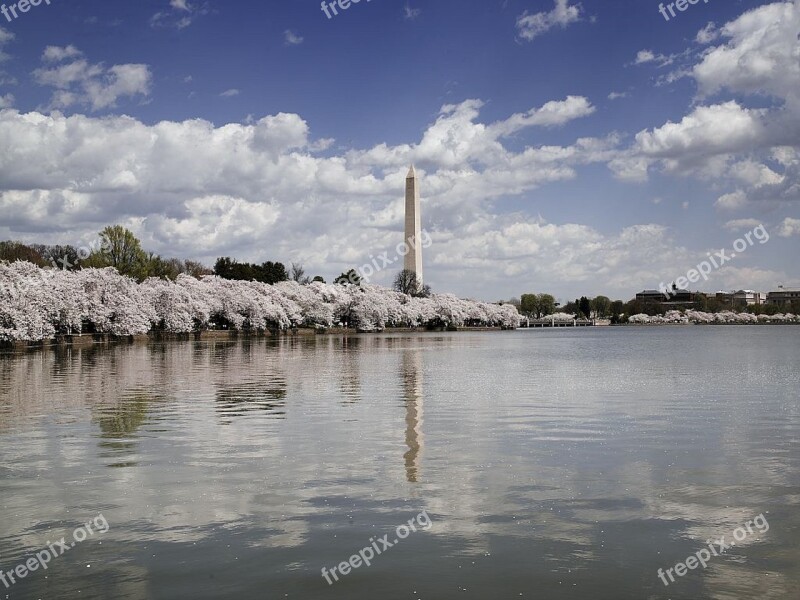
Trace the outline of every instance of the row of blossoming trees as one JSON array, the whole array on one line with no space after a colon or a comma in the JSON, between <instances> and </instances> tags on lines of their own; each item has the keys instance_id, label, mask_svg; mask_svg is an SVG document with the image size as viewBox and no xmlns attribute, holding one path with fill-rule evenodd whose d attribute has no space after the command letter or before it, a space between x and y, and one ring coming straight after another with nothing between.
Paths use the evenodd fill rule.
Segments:
<instances>
[{"instance_id":1,"label":"row of blossoming trees","mask_svg":"<svg viewBox=\"0 0 800 600\"><path fill-rule=\"evenodd\" d=\"M745 324L768 323L800 323L800 316L791 313L768 315L764 314L758 315L747 313L738 313L730 311L711 313L693 310L682 311L672 310L661 316L650 316L643 314L632 315L627 322L634 324L659 324L682 323L717 324Z\"/></svg>"},{"instance_id":2,"label":"row of blossoming trees","mask_svg":"<svg viewBox=\"0 0 800 600\"><path fill-rule=\"evenodd\" d=\"M416 298L375 285L327 284L318 281L304 286L290 280L272 285L248 281L235 281L209 276L199 279L181 274L175 282L151 277L140 283L121 275L114 268L88 269L72 272L40 268L28 262L0 263L0 340L37 341L63 335L86 333L102 333L125 336L158 331L181 333L207 329L284 330L297 327L329 327L340 324L365 330L383 329L388 326L439 327L470 325L516 327L520 323L516 307L460 299L450 294L433 295L429 298Z\"/></svg>"},{"instance_id":3,"label":"row of blossoming trees","mask_svg":"<svg viewBox=\"0 0 800 600\"><path fill-rule=\"evenodd\" d=\"M768 315L764 314L758 315L747 313L738 313L730 311L711 313L689 309L685 311L671 310L662 315L635 314L628 318L627 323L640 325L663 324L744 324L769 323L800 323L800 316L791 313ZM574 314L559 312L545 317L541 320L551 320L557 323L571 323L578 317Z\"/></svg>"}]
</instances>

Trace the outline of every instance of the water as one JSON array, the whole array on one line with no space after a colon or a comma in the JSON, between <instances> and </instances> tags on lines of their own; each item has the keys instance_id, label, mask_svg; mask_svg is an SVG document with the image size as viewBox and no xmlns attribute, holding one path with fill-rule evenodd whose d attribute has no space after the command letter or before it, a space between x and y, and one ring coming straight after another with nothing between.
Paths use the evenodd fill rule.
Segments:
<instances>
[{"instance_id":1,"label":"water","mask_svg":"<svg viewBox=\"0 0 800 600\"><path fill-rule=\"evenodd\" d=\"M715 327L611 328L506 332L294 338L125 345L0 356L0 566L6 573L35 553L102 513L109 531L95 534L0 592L7 598L311 598L386 599L589 598L783 599L800 597L800 374L800 327ZM770 530L755 529L740 543L665 587L657 574L686 558L761 514ZM373 559L329 585L321 575L386 534L397 540L396 529L423 511L431 521Z\"/></svg>"}]
</instances>

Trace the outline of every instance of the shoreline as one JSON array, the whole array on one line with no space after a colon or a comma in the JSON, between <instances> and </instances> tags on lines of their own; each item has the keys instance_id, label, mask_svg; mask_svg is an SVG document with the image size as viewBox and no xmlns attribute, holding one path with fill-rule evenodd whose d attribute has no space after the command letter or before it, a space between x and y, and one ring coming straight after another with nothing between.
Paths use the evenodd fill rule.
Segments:
<instances>
[{"instance_id":1,"label":"shoreline","mask_svg":"<svg viewBox=\"0 0 800 600\"><path fill-rule=\"evenodd\" d=\"M87 334L59 336L55 338L33 341L22 340L0 341L0 354L34 350L72 348L86 348L94 346L146 343L216 341L231 341L243 339L277 338L281 337L306 338L321 336L349 336L403 333L450 333L496 331L509 331L513 330L499 327L478 326L478 327L439 328L432 329L403 327L366 331L353 328L338 327L324 328L299 328L283 330L261 330L257 331L235 330L207 330L185 333L151 332L144 334L122 336L109 334Z\"/></svg>"},{"instance_id":2,"label":"shoreline","mask_svg":"<svg viewBox=\"0 0 800 600\"><path fill-rule=\"evenodd\" d=\"M263 330L257 331L235 330L206 330L187 333L152 332L145 334L122 336L107 334L91 334L69 335L37 341L14 340L10 341L0 341L0 355L19 352L52 349L81 348L127 344L172 342L231 341L235 340L285 337L290 338L307 338L319 336L353 336L404 333L454 333L499 331L522 331L548 329L574 329L570 327L550 327L512 328L477 326L475 327L439 328L433 329L402 327L365 331L353 328L338 327L324 328L299 328L284 330ZM624 323L592 326L591 329L618 328L683 327L695 326L722 327L737 326L749 327L756 326L798 326L799 322L717 323Z\"/></svg>"}]
</instances>

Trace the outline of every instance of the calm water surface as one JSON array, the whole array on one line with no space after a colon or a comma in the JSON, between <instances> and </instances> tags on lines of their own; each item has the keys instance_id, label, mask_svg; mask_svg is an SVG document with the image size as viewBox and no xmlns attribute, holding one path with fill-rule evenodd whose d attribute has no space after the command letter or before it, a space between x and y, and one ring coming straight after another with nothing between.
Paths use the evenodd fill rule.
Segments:
<instances>
[{"instance_id":1,"label":"calm water surface","mask_svg":"<svg viewBox=\"0 0 800 600\"><path fill-rule=\"evenodd\" d=\"M540 598L797 599L800 589L800 327L729 327L594 328L590 329L193 342L50 351L0 356L0 567L6 572L101 512L110 526L8 588L0 584L0 598L148 598L447 599ZM656 571L671 567L762 513L770 525L665 588ZM424 510L433 522L329 587L321 574L384 535L396 540L396 528Z\"/></svg>"}]
</instances>

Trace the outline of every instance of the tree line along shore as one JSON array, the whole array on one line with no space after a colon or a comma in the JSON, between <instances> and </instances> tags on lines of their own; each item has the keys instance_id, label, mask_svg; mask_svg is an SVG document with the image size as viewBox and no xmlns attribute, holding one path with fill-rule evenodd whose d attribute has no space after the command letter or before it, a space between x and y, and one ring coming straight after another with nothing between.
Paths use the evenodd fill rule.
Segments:
<instances>
[{"instance_id":1,"label":"tree line along shore","mask_svg":"<svg viewBox=\"0 0 800 600\"><path fill-rule=\"evenodd\" d=\"M362 284L283 281L273 284L252 281L230 280L213 275L196 278L182 273L174 281L152 277L140 282L121 274L112 267L68 271L41 268L26 261L0 264L0 341L38 341L73 335L100 334L128 336L159 332L180 334L206 330L269 331L286 331L298 328L324 329L341 326L370 332L390 327L447 328L467 326L513 328L518 326L520 318L516 307L457 298L451 294L432 294L428 297L418 297L375 285Z\"/></svg>"},{"instance_id":2,"label":"tree line along shore","mask_svg":"<svg viewBox=\"0 0 800 600\"><path fill-rule=\"evenodd\" d=\"M308 277L302 265L292 264L288 270L280 261L251 264L220 257L213 270L195 261L164 258L144 251L133 233L118 225L106 227L89 247L27 245L17 242L0 242L0 344L63 339L89 335L95 339L150 335L181 335L211 332L363 331L476 328L517 328L523 319L547 318L559 322L582 318L607 320L610 324L654 324L687 323L720 324L791 323L800 322L795 313L771 311L761 314L701 310L713 307L704 298L696 308L671 311L633 301L625 303L600 296L591 299L582 297L561 307L550 294L525 294L519 299L495 303L461 299L451 294L435 294L426 286L419 286L413 273L400 271L392 289L363 283L353 269L341 275L330 285L321 277Z\"/></svg>"}]
</instances>

